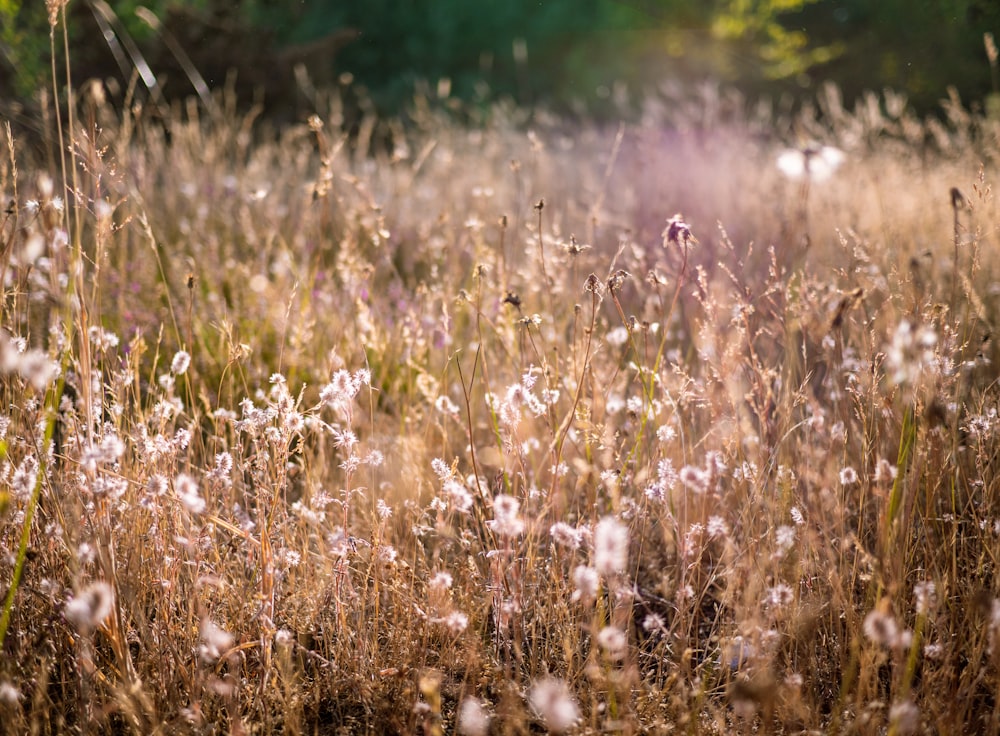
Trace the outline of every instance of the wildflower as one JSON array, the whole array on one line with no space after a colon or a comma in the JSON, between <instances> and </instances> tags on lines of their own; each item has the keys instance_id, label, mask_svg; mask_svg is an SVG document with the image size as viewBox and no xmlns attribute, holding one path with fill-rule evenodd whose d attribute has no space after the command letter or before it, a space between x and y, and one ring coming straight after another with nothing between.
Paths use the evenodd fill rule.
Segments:
<instances>
[{"instance_id":1,"label":"wildflower","mask_svg":"<svg viewBox=\"0 0 1000 736\"><path fill-rule=\"evenodd\" d=\"M672 442L677 437L676 429L671 425L664 424L657 428L656 435L659 442L664 443ZM669 463L669 460L664 461Z\"/></svg>"},{"instance_id":2,"label":"wildflower","mask_svg":"<svg viewBox=\"0 0 1000 736\"><path fill-rule=\"evenodd\" d=\"M275 559L281 569L285 570L297 567L301 564L301 554L295 550L285 547L275 550Z\"/></svg>"},{"instance_id":3,"label":"wildflower","mask_svg":"<svg viewBox=\"0 0 1000 736\"><path fill-rule=\"evenodd\" d=\"M915 381L923 372L934 368L937 363L934 351L937 343L937 335L931 327L914 328L909 321L903 319L894 331L890 345L886 351L886 364L891 374L893 382L901 385Z\"/></svg>"},{"instance_id":4,"label":"wildflower","mask_svg":"<svg viewBox=\"0 0 1000 736\"><path fill-rule=\"evenodd\" d=\"M622 269L619 269L610 276L607 282L607 288L613 295L621 290L626 280L631 277L630 273Z\"/></svg>"},{"instance_id":5,"label":"wildflower","mask_svg":"<svg viewBox=\"0 0 1000 736\"><path fill-rule=\"evenodd\" d=\"M452 611L441 619L441 622L448 631L454 635L458 635L465 631L468 625L468 616L460 611Z\"/></svg>"},{"instance_id":6,"label":"wildflower","mask_svg":"<svg viewBox=\"0 0 1000 736\"><path fill-rule=\"evenodd\" d=\"M94 325L89 328L88 333L89 340L92 346L97 350L102 352L119 346L119 337L113 333L106 331L98 326Z\"/></svg>"},{"instance_id":7,"label":"wildflower","mask_svg":"<svg viewBox=\"0 0 1000 736\"><path fill-rule=\"evenodd\" d=\"M320 398L323 405L331 407L336 411L349 416L351 403L360 390L361 386L370 384L370 373L364 369L356 371L353 375L346 370L342 369L334 373L329 383L321 389Z\"/></svg>"},{"instance_id":8,"label":"wildflower","mask_svg":"<svg viewBox=\"0 0 1000 736\"><path fill-rule=\"evenodd\" d=\"M545 678L534 683L529 694L529 701L532 709L551 732L560 733L568 730L574 726L580 717L578 706L567 685L564 681L554 678Z\"/></svg>"},{"instance_id":9,"label":"wildflower","mask_svg":"<svg viewBox=\"0 0 1000 736\"><path fill-rule=\"evenodd\" d=\"M463 736L486 736L489 732L490 719L481 701L477 698L471 697L464 699L459 708L457 720L457 731Z\"/></svg>"},{"instance_id":10,"label":"wildflower","mask_svg":"<svg viewBox=\"0 0 1000 736\"><path fill-rule=\"evenodd\" d=\"M858 482L858 476L856 470L852 467L848 466L841 469L839 476L840 483L844 486L851 486Z\"/></svg>"},{"instance_id":11,"label":"wildflower","mask_svg":"<svg viewBox=\"0 0 1000 736\"><path fill-rule=\"evenodd\" d=\"M520 503L514 498L505 494L499 494L493 499L494 519L486 523L499 537L517 537L524 531L524 521L518 515Z\"/></svg>"},{"instance_id":12,"label":"wildflower","mask_svg":"<svg viewBox=\"0 0 1000 736\"><path fill-rule=\"evenodd\" d=\"M666 632L666 623L661 615L654 613L648 613L643 619L641 626L646 633Z\"/></svg>"},{"instance_id":13,"label":"wildflower","mask_svg":"<svg viewBox=\"0 0 1000 736\"><path fill-rule=\"evenodd\" d=\"M698 242L696 238L692 235L690 227L685 221L682 214L676 214L667 221L667 225L662 234L664 247L669 243L680 246L686 249L691 245Z\"/></svg>"},{"instance_id":14,"label":"wildflower","mask_svg":"<svg viewBox=\"0 0 1000 736\"><path fill-rule=\"evenodd\" d=\"M183 375L188 370L191 361L191 357L189 353L183 350L176 352L171 363L170 372L174 375Z\"/></svg>"},{"instance_id":15,"label":"wildflower","mask_svg":"<svg viewBox=\"0 0 1000 736\"><path fill-rule=\"evenodd\" d=\"M573 550L578 549L580 545L580 536L576 528L564 522L556 522L550 527L549 531L554 543L558 545Z\"/></svg>"},{"instance_id":16,"label":"wildflower","mask_svg":"<svg viewBox=\"0 0 1000 736\"><path fill-rule=\"evenodd\" d=\"M11 479L11 489L15 497L22 499L29 498L33 493L37 480L39 468L39 464L37 460L32 454L24 458L15 471Z\"/></svg>"},{"instance_id":17,"label":"wildflower","mask_svg":"<svg viewBox=\"0 0 1000 736\"><path fill-rule=\"evenodd\" d=\"M606 334L605 340L611 347L622 347L628 340L628 330L623 326L617 326Z\"/></svg>"},{"instance_id":18,"label":"wildflower","mask_svg":"<svg viewBox=\"0 0 1000 736\"><path fill-rule=\"evenodd\" d=\"M613 517L606 517L597 523L594 533L594 566L599 573L607 577L623 571L626 567L628 562L628 530L623 524Z\"/></svg>"},{"instance_id":19,"label":"wildflower","mask_svg":"<svg viewBox=\"0 0 1000 736\"><path fill-rule=\"evenodd\" d=\"M792 603L794 599L794 592L789 586L783 583L780 583L768 589L765 599L765 605L773 609L780 609Z\"/></svg>"},{"instance_id":20,"label":"wildflower","mask_svg":"<svg viewBox=\"0 0 1000 736\"><path fill-rule=\"evenodd\" d=\"M21 698L21 694L17 687L6 681L0 682L0 705L13 706L17 704Z\"/></svg>"},{"instance_id":21,"label":"wildflower","mask_svg":"<svg viewBox=\"0 0 1000 736\"><path fill-rule=\"evenodd\" d=\"M175 494L188 511L193 514L199 514L205 511L206 505L205 500L200 496L197 482L189 475L182 473L176 477L174 484Z\"/></svg>"},{"instance_id":22,"label":"wildflower","mask_svg":"<svg viewBox=\"0 0 1000 736\"><path fill-rule=\"evenodd\" d=\"M449 478L443 485L443 491L449 498L453 508L461 513L467 513L471 510L473 503L473 497L466 486L457 479Z\"/></svg>"},{"instance_id":23,"label":"wildflower","mask_svg":"<svg viewBox=\"0 0 1000 736\"><path fill-rule=\"evenodd\" d=\"M875 467L874 479L876 483L885 482L890 482L894 481L898 473L898 468L894 465L884 458L880 458Z\"/></svg>"},{"instance_id":24,"label":"wildflower","mask_svg":"<svg viewBox=\"0 0 1000 736\"><path fill-rule=\"evenodd\" d=\"M600 279L592 272L587 278L585 284L585 290L594 294L599 299L603 296L604 290L604 286Z\"/></svg>"},{"instance_id":25,"label":"wildflower","mask_svg":"<svg viewBox=\"0 0 1000 736\"><path fill-rule=\"evenodd\" d=\"M710 539L726 539L729 535L729 527L725 520L719 516L711 516L707 522L706 529L707 534Z\"/></svg>"},{"instance_id":26,"label":"wildflower","mask_svg":"<svg viewBox=\"0 0 1000 736\"><path fill-rule=\"evenodd\" d=\"M796 535L795 528L787 525L781 525L775 531L775 540L776 550L773 556L776 559L782 559L791 549L795 543Z\"/></svg>"},{"instance_id":27,"label":"wildflower","mask_svg":"<svg viewBox=\"0 0 1000 736\"><path fill-rule=\"evenodd\" d=\"M896 622L892 615L878 609L875 609L868 614L863 623L863 632L868 639L879 645L890 647L895 645L899 638L899 630Z\"/></svg>"},{"instance_id":28,"label":"wildflower","mask_svg":"<svg viewBox=\"0 0 1000 736\"><path fill-rule=\"evenodd\" d=\"M443 460L439 458L434 458L431 462L432 469L438 477L439 479L444 480L451 476L451 470Z\"/></svg>"},{"instance_id":29,"label":"wildflower","mask_svg":"<svg viewBox=\"0 0 1000 736\"><path fill-rule=\"evenodd\" d=\"M446 395L440 395L435 402L435 407L437 411L450 416L457 416L459 412L459 407Z\"/></svg>"},{"instance_id":30,"label":"wildflower","mask_svg":"<svg viewBox=\"0 0 1000 736\"><path fill-rule=\"evenodd\" d=\"M92 563L96 556L96 551L90 543L85 541L78 545L77 550L77 558L80 563L84 565Z\"/></svg>"},{"instance_id":31,"label":"wildflower","mask_svg":"<svg viewBox=\"0 0 1000 736\"><path fill-rule=\"evenodd\" d=\"M627 647L627 638L624 632L619 628L612 626L606 626L599 631L597 637L598 646L612 659L620 659L624 654Z\"/></svg>"},{"instance_id":32,"label":"wildflower","mask_svg":"<svg viewBox=\"0 0 1000 736\"><path fill-rule=\"evenodd\" d=\"M894 703L889 710L889 722L895 727L894 732L904 736L917 733L920 729L920 713L918 707L910 700L906 700L900 702Z\"/></svg>"},{"instance_id":33,"label":"wildflower","mask_svg":"<svg viewBox=\"0 0 1000 736\"><path fill-rule=\"evenodd\" d=\"M209 471L208 477L218 482L228 488L231 484L231 477L233 466L233 456L228 452L222 452L215 455L215 464L212 470Z\"/></svg>"},{"instance_id":34,"label":"wildflower","mask_svg":"<svg viewBox=\"0 0 1000 736\"><path fill-rule=\"evenodd\" d=\"M683 557L688 558L694 557L699 553L700 549L699 543L705 530L702 524L698 523L694 523L689 526L682 539L680 547Z\"/></svg>"},{"instance_id":35,"label":"wildflower","mask_svg":"<svg viewBox=\"0 0 1000 736\"><path fill-rule=\"evenodd\" d=\"M210 664L216 661L233 646L234 639L233 635L223 629L206 617L201 622L200 631L201 641L199 647L199 655L203 662Z\"/></svg>"},{"instance_id":36,"label":"wildflower","mask_svg":"<svg viewBox=\"0 0 1000 736\"><path fill-rule=\"evenodd\" d=\"M437 591L445 591L451 588L453 584L453 578L451 574L446 571L437 571L431 578L428 584L431 589Z\"/></svg>"},{"instance_id":37,"label":"wildflower","mask_svg":"<svg viewBox=\"0 0 1000 736\"><path fill-rule=\"evenodd\" d=\"M594 568L583 565L575 567L573 574L573 580L575 588L571 596L571 601L590 602L596 600L598 591L600 578L598 573Z\"/></svg>"},{"instance_id":38,"label":"wildflower","mask_svg":"<svg viewBox=\"0 0 1000 736\"><path fill-rule=\"evenodd\" d=\"M914 594L916 605L916 612L920 615L925 615L935 608L936 604L936 587L933 581L924 580L915 584L914 589Z\"/></svg>"},{"instance_id":39,"label":"wildflower","mask_svg":"<svg viewBox=\"0 0 1000 736\"><path fill-rule=\"evenodd\" d=\"M704 493L708 490L709 482L709 474L704 470L695 466L687 465L681 469L678 477L685 487L696 493Z\"/></svg>"},{"instance_id":40,"label":"wildflower","mask_svg":"<svg viewBox=\"0 0 1000 736\"><path fill-rule=\"evenodd\" d=\"M846 157L843 151L832 146L809 145L800 149L788 149L780 153L777 158L776 164L781 173L791 180L805 179L814 182L820 182L828 180L844 161Z\"/></svg>"},{"instance_id":41,"label":"wildflower","mask_svg":"<svg viewBox=\"0 0 1000 736\"><path fill-rule=\"evenodd\" d=\"M929 643L924 646L923 653L925 657L931 660L941 660L944 654L944 648L942 644L937 642Z\"/></svg>"},{"instance_id":42,"label":"wildflower","mask_svg":"<svg viewBox=\"0 0 1000 736\"><path fill-rule=\"evenodd\" d=\"M88 633L98 628L111 613L113 608L113 591L110 585L102 581L93 583L67 602L64 609L64 614L67 620L83 633Z\"/></svg>"}]
</instances>

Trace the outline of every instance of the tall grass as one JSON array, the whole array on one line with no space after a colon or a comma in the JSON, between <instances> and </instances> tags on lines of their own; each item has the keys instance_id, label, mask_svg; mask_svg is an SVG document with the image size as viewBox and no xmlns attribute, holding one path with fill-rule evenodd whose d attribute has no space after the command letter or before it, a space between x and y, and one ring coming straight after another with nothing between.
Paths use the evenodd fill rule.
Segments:
<instances>
[{"instance_id":1,"label":"tall grass","mask_svg":"<svg viewBox=\"0 0 1000 736\"><path fill-rule=\"evenodd\" d=\"M66 172L23 150L8 129L0 168L2 272L0 529L3 608L0 721L5 732L266 733L598 733L998 733L1000 482L997 473L997 206L991 191L1000 127L948 100L944 122L914 119L898 96L870 97L849 111L828 88L816 113L755 109L707 87L696 99L663 93L636 125L610 131L495 107L478 125L462 127L419 105L411 127L369 118L349 135L340 129L336 96L306 124L272 132L251 113L204 118L194 105L153 123L134 104L112 104L97 83L86 86L65 131ZM846 162L827 179L788 180L774 163L782 149L810 140L844 150Z\"/></svg>"}]
</instances>

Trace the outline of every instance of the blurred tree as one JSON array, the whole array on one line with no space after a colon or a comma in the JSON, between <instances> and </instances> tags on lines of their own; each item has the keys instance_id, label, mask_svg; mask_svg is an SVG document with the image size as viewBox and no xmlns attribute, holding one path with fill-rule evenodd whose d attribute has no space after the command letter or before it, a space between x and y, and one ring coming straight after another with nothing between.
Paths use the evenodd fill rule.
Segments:
<instances>
[{"instance_id":1,"label":"blurred tree","mask_svg":"<svg viewBox=\"0 0 1000 736\"><path fill-rule=\"evenodd\" d=\"M666 79L697 80L712 77L740 86L751 94L805 93L827 78L839 83L848 102L865 89L891 87L905 91L920 111L932 109L953 83L967 100L982 98L990 89L990 69L983 47L983 32L1000 33L1000 3L995 0L596 0L313 0L291 3L274 0L107 0L125 33L133 37L170 96L185 96L193 92L185 73L159 35L135 15L140 3L150 9L183 47L210 85L222 85L229 69L237 70L237 87L245 100L261 90L276 110L293 108L296 92L292 68L305 63L317 84L330 83L347 71L381 111L395 113L408 105L422 80L469 103L507 96L522 104L542 103L558 109L576 109L581 101L590 112L621 113L621 84L639 92ZM35 0L0 0L0 94L27 97L49 83L49 32L45 3ZM128 78L132 70L112 57L102 31L95 27L93 6L105 0L77 0L69 4L71 48L77 83L91 76Z\"/></svg>"}]
</instances>

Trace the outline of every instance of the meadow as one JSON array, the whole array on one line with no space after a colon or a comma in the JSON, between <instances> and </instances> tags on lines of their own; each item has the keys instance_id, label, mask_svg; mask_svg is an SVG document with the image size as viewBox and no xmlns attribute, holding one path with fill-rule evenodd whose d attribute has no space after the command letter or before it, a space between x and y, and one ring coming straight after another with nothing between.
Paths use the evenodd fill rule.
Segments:
<instances>
[{"instance_id":1,"label":"meadow","mask_svg":"<svg viewBox=\"0 0 1000 736\"><path fill-rule=\"evenodd\" d=\"M693 94L664 86L628 126L582 124L498 104L464 122L418 99L406 124L369 115L347 131L339 95L319 95L309 121L276 130L219 94L218 109L177 105L164 118L91 82L54 123L47 146L25 147L7 126L0 159L2 312L0 339L0 730L6 733L839 734L1000 733L1000 641L997 317L1000 304L999 211L991 188L1000 154L1000 124L948 98L939 117L919 119L889 91L845 108L832 86L803 109L753 104L710 85Z\"/></svg>"}]
</instances>

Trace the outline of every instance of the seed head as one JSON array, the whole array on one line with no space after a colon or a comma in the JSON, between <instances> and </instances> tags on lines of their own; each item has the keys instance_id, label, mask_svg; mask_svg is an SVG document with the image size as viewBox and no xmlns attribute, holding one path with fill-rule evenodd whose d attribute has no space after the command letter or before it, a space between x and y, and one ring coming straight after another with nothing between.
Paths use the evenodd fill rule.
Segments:
<instances>
[{"instance_id":1,"label":"seed head","mask_svg":"<svg viewBox=\"0 0 1000 736\"><path fill-rule=\"evenodd\" d=\"M531 688L529 699L531 707L549 730L555 733L562 733L573 727L579 718L579 708L566 683L558 678L547 678L536 682Z\"/></svg>"},{"instance_id":2,"label":"seed head","mask_svg":"<svg viewBox=\"0 0 1000 736\"><path fill-rule=\"evenodd\" d=\"M699 241L692 234L690 227L683 218L683 215L678 213L667 221L667 226L662 233L665 248L669 243L686 249Z\"/></svg>"},{"instance_id":3,"label":"seed head","mask_svg":"<svg viewBox=\"0 0 1000 736\"><path fill-rule=\"evenodd\" d=\"M99 581L90 585L68 601L64 609L64 614L67 620L74 625L83 633L88 633L96 630L112 612L113 604L113 592L111 586L105 582Z\"/></svg>"}]
</instances>

